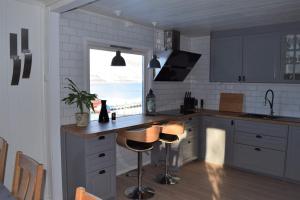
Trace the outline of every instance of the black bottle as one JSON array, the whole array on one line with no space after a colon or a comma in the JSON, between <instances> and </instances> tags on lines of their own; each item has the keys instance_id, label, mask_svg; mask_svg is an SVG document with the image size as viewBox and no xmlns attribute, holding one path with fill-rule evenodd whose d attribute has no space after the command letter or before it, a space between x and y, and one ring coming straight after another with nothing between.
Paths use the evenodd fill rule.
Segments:
<instances>
[{"instance_id":1,"label":"black bottle","mask_svg":"<svg viewBox=\"0 0 300 200\"><path fill-rule=\"evenodd\" d=\"M106 104L106 100L101 100L101 110L99 116L99 123L104 123L109 122L109 120Z\"/></svg>"},{"instance_id":2,"label":"black bottle","mask_svg":"<svg viewBox=\"0 0 300 200\"><path fill-rule=\"evenodd\" d=\"M156 111L155 95L154 94L152 89L150 89L149 92L146 97L146 115L154 115Z\"/></svg>"}]
</instances>

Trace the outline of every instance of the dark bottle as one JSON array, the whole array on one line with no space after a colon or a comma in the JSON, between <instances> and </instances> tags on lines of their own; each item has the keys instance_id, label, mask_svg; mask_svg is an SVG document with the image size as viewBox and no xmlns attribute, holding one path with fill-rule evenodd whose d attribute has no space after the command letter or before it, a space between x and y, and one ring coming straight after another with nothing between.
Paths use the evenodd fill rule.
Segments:
<instances>
[{"instance_id":1,"label":"dark bottle","mask_svg":"<svg viewBox=\"0 0 300 200\"><path fill-rule=\"evenodd\" d=\"M155 96L151 88L149 91L149 92L146 97L146 115L151 115L155 114L156 109Z\"/></svg>"},{"instance_id":2,"label":"dark bottle","mask_svg":"<svg viewBox=\"0 0 300 200\"><path fill-rule=\"evenodd\" d=\"M101 123L105 123L110 121L109 120L106 104L106 100L101 100L101 110L99 116L99 120L97 120Z\"/></svg>"}]
</instances>

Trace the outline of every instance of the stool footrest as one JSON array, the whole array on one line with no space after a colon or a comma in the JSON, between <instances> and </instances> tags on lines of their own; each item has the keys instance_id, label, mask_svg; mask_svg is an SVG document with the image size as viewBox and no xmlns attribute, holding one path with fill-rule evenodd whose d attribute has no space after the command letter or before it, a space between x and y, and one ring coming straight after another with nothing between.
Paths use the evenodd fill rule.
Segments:
<instances>
[{"instance_id":1,"label":"stool footrest","mask_svg":"<svg viewBox=\"0 0 300 200\"><path fill-rule=\"evenodd\" d=\"M140 191L138 187L139 186L134 186L127 188L125 191L125 196L130 199L140 200L144 199L148 199L153 197L155 193L154 189L147 187L141 187Z\"/></svg>"},{"instance_id":2,"label":"stool footrest","mask_svg":"<svg viewBox=\"0 0 300 200\"><path fill-rule=\"evenodd\" d=\"M180 182L180 178L175 176L173 176L169 174L160 174L162 175L158 175L157 178L157 182L161 184L169 185L173 185L178 183L179 180Z\"/></svg>"}]
</instances>

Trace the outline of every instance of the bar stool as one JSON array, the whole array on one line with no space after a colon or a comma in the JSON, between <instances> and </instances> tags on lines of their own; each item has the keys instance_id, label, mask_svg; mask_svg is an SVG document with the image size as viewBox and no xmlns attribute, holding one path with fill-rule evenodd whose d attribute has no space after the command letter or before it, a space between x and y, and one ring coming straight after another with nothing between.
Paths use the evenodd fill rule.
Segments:
<instances>
[{"instance_id":1,"label":"bar stool","mask_svg":"<svg viewBox=\"0 0 300 200\"><path fill-rule=\"evenodd\" d=\"M135 130L125 130L118 133L117 139L117 143L121 146L138 153L138 184L139 185L130 187L125 190L125 194L128 198L133 199L146 199L150 198L154 196L155 192L153 189L148 187L142 186L142 153L148 151L150 151L153 147L154 142L156 142L159 138L160 130L161 130L160 126L152 126L148 128L139 129Z\"/></svg>"},{"instance_id":2,"label":"bar stool","mask_svg":"<svg viewBox=\"0 0 300 200\"><path fill-rule=\"evenodd\" d=\"M171 175L169 170L170 154L171 144L175 142L180 138L178 137L184 133L184 126L182 123L176 122L170 122L166 124L161 126L161 132L159 136L160 141L165 143L165 148L166 152L165 159L165 170L164 174L162 174L158 175L157 180L159 183L164 184L170 185L171 184L176 184L180 179L181 178L177 177Z\"/></svg>"}]
</instances>

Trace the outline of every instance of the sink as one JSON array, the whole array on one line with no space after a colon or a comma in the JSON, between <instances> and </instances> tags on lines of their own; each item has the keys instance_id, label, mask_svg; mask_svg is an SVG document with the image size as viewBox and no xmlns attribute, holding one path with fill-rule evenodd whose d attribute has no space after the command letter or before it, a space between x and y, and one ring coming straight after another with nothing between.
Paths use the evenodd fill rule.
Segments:
<instances>
[{"instance_id":1,"label":"sink","mask_svg":"<svg viewBox=\"0 0 300 200\"><path fill-rule=\"evenodd\" d=\"M261 119L279 119L283 117L281 116L274 116L263 114L248 113L240 115L242 117L256 118Z\"/></svg>"}]
</instances>

